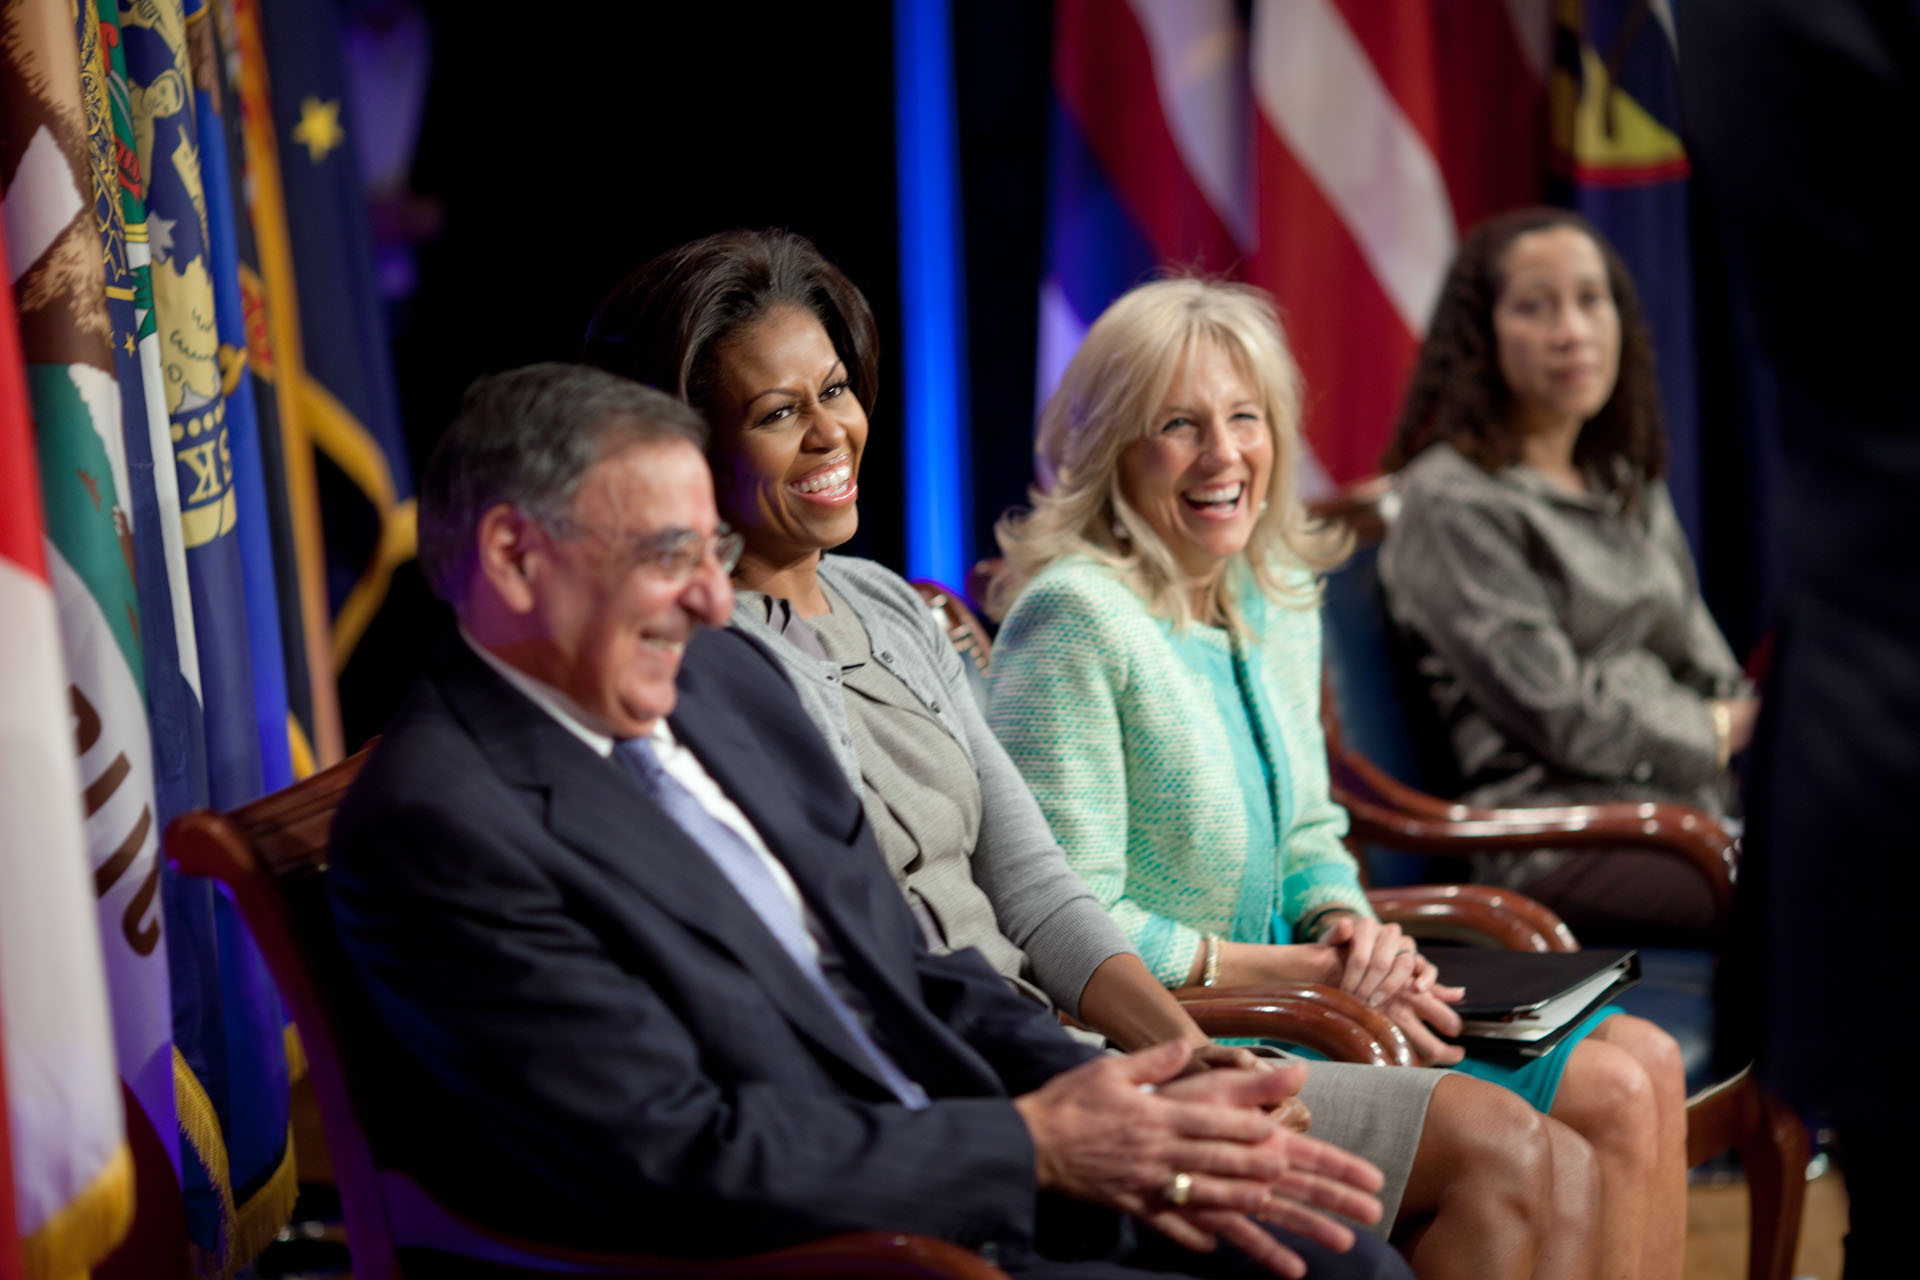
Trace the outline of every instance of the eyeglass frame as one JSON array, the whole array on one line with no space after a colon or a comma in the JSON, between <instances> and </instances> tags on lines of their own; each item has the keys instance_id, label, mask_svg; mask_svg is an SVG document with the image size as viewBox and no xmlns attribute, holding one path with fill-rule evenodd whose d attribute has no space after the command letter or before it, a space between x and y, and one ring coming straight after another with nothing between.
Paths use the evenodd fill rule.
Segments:
<instances>
[{"instance_id":1,"label":"eyeglass frame","mask_svg":"<svg viewBox=\"0 0 1920 1280\"><path fill-rule=\"evenodd\" d=\"M567 515L536 511L527 513L553 535L568 539L589 533L624 547L630 566L645 568L666 580L681 584L689 580L710 555L720 569L723 577L730 576L744 550L744 534L719 521L710 538L690 529L673 529L640 536L583 522Z\"/></svg>"}]
</instances>

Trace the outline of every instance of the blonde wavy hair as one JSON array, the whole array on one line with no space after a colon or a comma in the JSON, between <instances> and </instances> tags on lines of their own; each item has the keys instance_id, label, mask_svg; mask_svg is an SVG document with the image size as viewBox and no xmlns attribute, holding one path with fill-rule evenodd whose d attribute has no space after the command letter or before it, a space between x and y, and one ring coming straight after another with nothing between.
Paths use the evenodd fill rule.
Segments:
<instances>
[{"instance_id":1,"label":"blonde wavy hair","mask_svg":"<svg viewBox=\"0 0 1920 1280\"><path fill-rule=\"evenodd\" d=\"M1210 343L1229 355L1264 407L1275 459L1267 499L1241 556L1257 589L1278 604L1301 609L1316 607L1320 589L1288 581L1289 570L1301 567L1317 575L1337 566L1350 549L1350 534L1312 519L1294 488L1302 397L1300 378L1269 294L1248 285L1196 278L1175 278L1140 285L1113 302L1091 327L1041 414L1035 453L1052 486L1030 490L1031 509L1001 518L995 532L1005 560L988 593L989 612L1002 618L1025 585L1057 559L1080 554L1117 569L1154 612L1182 628L1196 619L1188 582L1169 546L1121 494L1120 461L1128 446L1155 433L1156 415L1189 351ZM1211 610L1237 632L1245 629L1234 595L1237 573L1227 572L1217 582Z\"/></svg>"}]
</instances>

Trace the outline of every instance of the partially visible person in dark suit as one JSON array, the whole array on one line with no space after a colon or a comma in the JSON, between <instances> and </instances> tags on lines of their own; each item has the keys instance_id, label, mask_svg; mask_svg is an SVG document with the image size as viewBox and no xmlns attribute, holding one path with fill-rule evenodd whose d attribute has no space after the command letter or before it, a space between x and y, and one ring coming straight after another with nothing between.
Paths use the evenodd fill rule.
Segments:
<instances>
[{"instance_id":1,"label":"partially visible person in dark suit","mask_svg":"<svg viewBox=\"0 0 1920 1280\"><path fill-rule=\"evenodd\" d=\"M939 1236L990 1254L1015 1275L1406 1276L1391 1250L1328 1216L1373 1220L1380 1174L1363 1160L1288 1130L1264 1110L1299 1087L1299 1071L1213 1070L1182 1077L1190 1051L1173 1043L1119 1058L1078 1045L972 952L929 953L876 848L861 806L771 655L724 624L739 539L718 522L699 415L673 399L597 369L542 364L477 382L427 470L420 497L421 563L461 627L390 727L337 816L329 891L340 937L362 984L384 1067L373 1079L380 1155L459 1213L543 1241L674 1255L764 1250L837 1230L898 1229Z\"/></svg>"},{"instance_id":2,"label":"partially visible person in dark suit","mask_svg":"<svg viewBox=\"0 0 1920 1280\"><path fill-rule=\"evenodd\" d=\"M1875 1049L1872 1027L1901 1015L1920 872L1914 855L1914 798L1920 791L1920 389L1916 358L1920 277L1912 201L1894 194L1920 128L1920 4L1912 0L1690 0L1676 7L1688 143L1754 310L1762 356L1776 383L1780 460L1774 506L1774 649L1747 793L1748 834L1735 906L1736 948L1722 972L1721 1020L1740 1056L1757 1049L1762 1075L1798 1106L1833 1120L1852 1207L1847 1275L1912 1274L1910 1189L1920 1136L1909 1055Z\"/></svg>"}]
</instances>

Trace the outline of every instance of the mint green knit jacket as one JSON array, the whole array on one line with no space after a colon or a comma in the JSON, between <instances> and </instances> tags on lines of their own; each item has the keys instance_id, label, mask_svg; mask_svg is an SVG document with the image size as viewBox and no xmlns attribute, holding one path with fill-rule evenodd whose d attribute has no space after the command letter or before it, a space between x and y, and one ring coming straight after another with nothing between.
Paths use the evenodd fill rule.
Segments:
<instances>
[{"instance_id":1,"label":"mint green knit jacket","mask_svg":"<svg viewBox=\"0 0 1920 1280\"><path fill-rule=\"evenodd\" d=\"M1117 572L1085 557L1068 557L1045 569L1020 595L997 637L989 679L988 721L1027 780L1070 863L1123 928L1157 978L1172 987L1187 981L1205 932L1233 937L1251 840L1238 769L1212 681L1182 657L1170 623L1153 615ZM1320 723L1320 621L1317 609L1296 609L1265 600L1242 570L1244 589L1237 593L1255 640L1233 643L1258 694L1248 706L1256 732L1269 743L1277 840L1258 842L1280 850L1272 906L1288 928L1333 905L1371 915L1354 863L1342 842L1348 817L1329 795L1326 750ZM1198 628L1210 642L1230 643L1219 629Z\"/></svg>"}]
</instances>

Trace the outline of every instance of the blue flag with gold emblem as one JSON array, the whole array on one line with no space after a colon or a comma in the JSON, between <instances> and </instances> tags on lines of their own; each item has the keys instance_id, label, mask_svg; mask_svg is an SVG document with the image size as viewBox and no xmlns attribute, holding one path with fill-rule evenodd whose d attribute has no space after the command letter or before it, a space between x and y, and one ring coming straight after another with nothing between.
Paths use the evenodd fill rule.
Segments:
<instances>
[{"instance_id":1,"label":"blue flag with gold emblem","mask_svg":"<svg viewBox=\"0 0 1920 1280\"><path fill-rule=\"evenodd\" d=\"M252 677L252 702L265 791L281 789L294 780L288 732L287 679L255 393L250 367L247 326L240 286L236 212L229 168L226 91L217 32L203 0L185 0L209 241L208 246L232 481L237 507L238 542Z\"/></svg>"},{"instance_id":2,"label":"blue flag with gold emblem","mask_svg":"<svg viewBox=\"0 0 1920 1280\"><path fill-rule=\"evenodd\" d=\"M1698 559L1702 533L1699 411L1691 218L1691 166L1682 142L1677 64L1667 7L1644 0L1587 0L1582 4L1556 4L1554 84L1550 95L1554 170L1550 184L1554 201L1584 214L1617 248L1636 284L1653 337L1670 442L1669 483L1678 516Z\"/></svg>"},{"instance_id":3,"label":"blue flag with gold emblem","mask_svg":"<svg viewBox=\"0 0 1920 1280\"><path fill-rule=\"evenodd\" d=\"M264 538L264 530L244 528L234 455L227 369L223 371L206 174L202 162L194 64L216 55L200 0L121 0L119 12L138 157L148 184L148 228L166 415L179 491L204 717L209 803L224 810L258 797L264 786L241 537ZM181 880L169 884L167 926L173 978L175 1047L187 1069L176 1081L189 1238L207 1274L233 1274L284 1226L296 1190L289 1127L283 1011L255 951L226 899L202 884Z\"/></svg>"},{"instance_id":4,"label":"blue flag with gold emblem","mask_svg":"<svg viewBox=\"0 0 1920 1280\"><path fill-rule=\"evenodd\" d=\"M292 261L300 267L297 288L304 374L296 401L316 455L321 510L326 532L328 589L335 670L343 669L386 596L393 572L414 554L412 486L376 277L364 196L349 139L353 124L348 113L338 16L329 0L279 0L258 10L276 137Z\"/></svg>"},{"instance_id":5,"label":"blue flag with gold emblem","mask_svg":"<svg viewBox=\"0 0 1920 1280\"><path fill-rule=\"evenodd\" d=\"M223 390L203 180L185 21L179 0L155 3L121 3L120 14L141 168L148 181L148 228L168 421L179 484L207 728L209 800L215 808L229 809L261 794L262 776L253 709L253 688L226 401Z\"/></svg>"},{"instance_id":6,"label":"blue flag with gold emblem","mask_svg":"<svg viewBox=\"0 0 1920 1280\"><path fill-rule=\"evenodd\" d=\"M82 95L86 111L95 219L99 229L107 311L125 454L126 547L137 599L146 711L135 723L151 742L153 767L137 775L113 769L132 806L107 838L117 843L137 828L154 847L138 863L112 858L103 866L103 896L125 881L120 911L103 899L103 928L118 1047L129 1101L126 1125L136 1176L135 1223L107 1276L161 1255L185 1259L179 1130L175 1100L177 1075L161 887L167 874L158 855L158 834L169 820L204 795L204 753L189 609L181 611L188 633L184 654L174 612L186 593L174 594L174 566L185 572L177 492L162 498L155 461L172 455L164 417L149 414L151 386L159 406L159 356L147 255L145 213L117 21L111 1L86 0L73 13ZM75 697L82 737L104 736L103 750L114 751L105 716L84 697Z\"/></svg>"}]
</instances>

